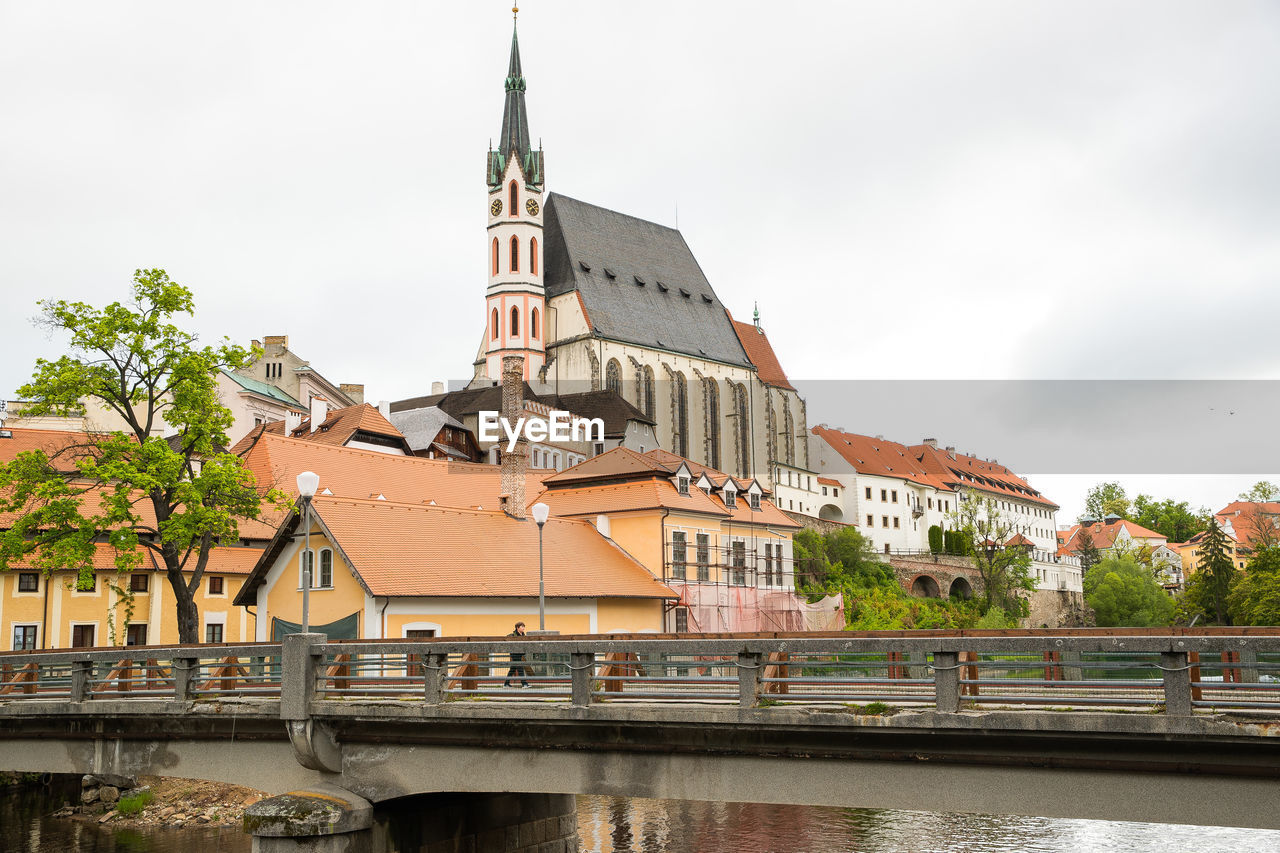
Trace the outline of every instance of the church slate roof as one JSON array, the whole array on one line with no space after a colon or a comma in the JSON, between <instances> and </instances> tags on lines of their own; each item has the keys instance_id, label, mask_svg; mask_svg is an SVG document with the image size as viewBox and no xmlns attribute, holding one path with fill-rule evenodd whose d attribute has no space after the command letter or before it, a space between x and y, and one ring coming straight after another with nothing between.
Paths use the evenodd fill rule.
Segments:
<instances>
[{"instance_id":1,"label":"church slate roof","mask_svg":"<svg viewBox=\"0 0 1280 853\"><path fill-rule=\"evenodd\" d=\"M548 298L576 290L583 302L595 336L745 367L751 364L726 311L678 230L553 193L549 196L544 212L545 266L544 279Z\"/></svg>"}]
</instances>

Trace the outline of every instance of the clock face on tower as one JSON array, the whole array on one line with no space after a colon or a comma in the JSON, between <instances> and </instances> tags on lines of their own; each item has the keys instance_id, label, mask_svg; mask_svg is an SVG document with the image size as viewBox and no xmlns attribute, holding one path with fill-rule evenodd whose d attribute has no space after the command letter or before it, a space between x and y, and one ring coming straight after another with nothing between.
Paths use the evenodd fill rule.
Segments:
<instances>
[{"instance_id":1,"label":"clock face on tower","mask_svg":"<svg viewBox=\"0 0 1280 853\"><path fill-rule=\"evenodd\" d=\"M503 209L503 202L499 199L495 199L491 204L490 210L492 216L496 216L500 215Z\"/></svg>"},{"instance_id":2,"label":"clock face on tower","mask_svg":"<svg viewBox=\"0 0 1280 853\"><path fill-rule=\"evenodd\" d=\"M531 198L526 201L526 209L529 215L533 216L537 216L539 211L539 206L536 200Z\"/></svg>"}]
</instances>

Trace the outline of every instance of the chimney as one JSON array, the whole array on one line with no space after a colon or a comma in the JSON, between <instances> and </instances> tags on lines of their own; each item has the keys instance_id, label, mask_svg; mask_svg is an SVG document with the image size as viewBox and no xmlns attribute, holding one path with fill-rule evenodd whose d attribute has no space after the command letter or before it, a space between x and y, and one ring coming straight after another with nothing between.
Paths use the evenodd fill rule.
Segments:
<instances>
[{"instance_id":1,"label":"chimney","mask_svg":"<svg viewBox=\"0 0 1280 853\"><path fill-rule=\"evenodd\" d=\"M439 395L445 393L445 383L442 381L433 381L431 384L431 395Z\"/></svg>"},{"instance_id":2,"label":"chimney","mask_svg":"<svg viewBox=\"0 0 1280 853\"><path fill-rule=\"evenodd\" d=\"M391 412L390 408L391 402L384 400L378 402L377 407L378 411L386 418L389 420Z\"/></svg>"},{"instance_id":3,"label":"chimney","mask_svg":"<svg viewBox=\"0 0 1280 853\"><path fill-rule=\"evenodd\" d=\"M288 335L279 335L277 336L264 336L263 342L264 348L269 354L273 348L277 351L272 354L278 354L288 349Z\"/></svg>"},{"instance_id":4,"label":"chimney","mask_svg":"<svg viewBox=\"0 0 1280 853\"><path fill-rule=\"evenodd\" d=\"M611 538L611 528L609 516L601 514L596 517L596 526L599 533L606 538Z\"/></svg>"},{"instance_id":5,"label":"chimney","mask_svg":"<svg viewBox=\"0 0 1280 853\"><path fill-rule=\"evenodd\" d=\"M525 495L525 480L527 468L527 444L521 436L513 450L502 454L501 465L501 492L500 501L505 512L513 518L522 519L526 518ZM524 404L523 394L524 382L524 359L520 356L509 355L502 358L502 405L501 416L510 424L515 424L522 416Z\"/></svg>"},{"instance_id":6,"label":"chimney","mask_svg":"<svg viewBox=\"0 0 1280 853\"><path fill-rule=\"evenodd\" d=\"M251 343L251 348L256 349L261 349L262 345L261 341L252 338Z\"/></svg>"},{"instance_id":7,"label":"chimney","mask_svg":"<svg viewBox=\"0 0 1280 853\"><path fill-rule=\"evenodd\" d=\"M285 430L286 436L292 436L295 431L300 427L301 421L303 416L301 412L291 410L286 412L285 419Z\"/></svg>"},{"instance_id":8,"label":"chimney","mask_svg":"<svg viewBox=\"0 0 1280 853\"><path fill-rule=\"evenodd\" d=\"M922 443L927 446L936 449L938 444L936 438L925 438Z\"/></svg>"},{"instance_id":9,"label":"chimney","mask_svg":"<svg viewBox=\"0 0 1280 853\"><path fill-rule=\"evenodd\" d=\"M313 397L310 402L310 417L309 432L314 433L327 418L328 412L328 401L323 397L318 395Z\"/></svg>"},{"instance_id":10,"label":"chimney","mask_svg":"<svg viewBox=\"0 0 1280 853\"><path fill-rule=\"evenodd\" d=\"M339 386L342 393L352 400L353 404L359 405L365 402L364 397L364 384L354 384L344 383Z\"/></svg>"}]
</instances>

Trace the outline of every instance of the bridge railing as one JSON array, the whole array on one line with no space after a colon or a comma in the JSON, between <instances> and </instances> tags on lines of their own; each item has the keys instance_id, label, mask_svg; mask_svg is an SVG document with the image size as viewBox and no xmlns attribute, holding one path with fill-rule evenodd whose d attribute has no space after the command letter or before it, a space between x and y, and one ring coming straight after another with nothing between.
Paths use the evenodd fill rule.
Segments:
<instances>
[{"instance_id":1,"label":"bridge railing","mask_svg":"<svg viewBox=\"0 0 1280 853\"><path fill-rule=\"evenodd\" d=\"M111 699L173 698L180 699L243 697L280 697L283 673L280 644L251 644L68 650L61 652L24 652L0 656L0 701L55 699L76 702Z\"/></svg>"},{"instance_id":2,"label":"bridge railing","mask_svg":"<svg viewBox=\"0 0 1280 853\"><path fill-rule=\"evenodd\" d=\"M1089 635L1016 632L1006 636L972 636L951 632L912 632L889 636L791 635L628 636L325 642L320 635L291 635L281 644L150 647L0 654L0 703L52 700L86 704L97 700L279 698L290 714L304 714L318 702L416 701L432 705L478 700L533 700L550 704L690 703L761 707L779 705L932 707L945 712L981 707L1118 708L1189 714L1198 709L1280 711L1280 632L1249 634L1242 633Z\"/></svg>"}]
</instances>

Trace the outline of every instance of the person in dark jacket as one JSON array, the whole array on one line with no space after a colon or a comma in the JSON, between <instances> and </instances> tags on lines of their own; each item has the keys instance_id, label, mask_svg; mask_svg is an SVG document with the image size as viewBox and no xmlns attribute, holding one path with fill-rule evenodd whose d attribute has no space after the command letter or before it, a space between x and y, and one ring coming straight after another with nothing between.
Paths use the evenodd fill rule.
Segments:
<instances>
[{"instance_id":1,"label":"person in dark jacket","mask_svg":"<svg viewBox=\"0 0 1280 853\"><path fill-rule=\"evenodd\" d=\"M521 688L529 688L530 684L527 680L528 668L518 664L526 659L524 653L510 652L510 658L512 665L507 674L503 687L512 687L511 679L518 676L521 680ZM516 622L513 631L507 636L514 637L520 637L525 636L525 622Z\"/></svg>"}]
</instances>

